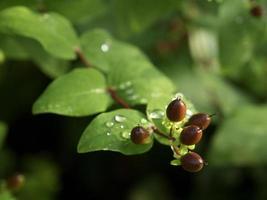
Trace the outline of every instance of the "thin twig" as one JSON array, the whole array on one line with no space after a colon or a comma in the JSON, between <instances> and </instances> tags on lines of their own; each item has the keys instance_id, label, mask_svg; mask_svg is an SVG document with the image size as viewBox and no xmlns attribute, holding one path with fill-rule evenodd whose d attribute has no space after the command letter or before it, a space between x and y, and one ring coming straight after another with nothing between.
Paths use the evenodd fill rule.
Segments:
<instances>
[{"instance_id":1,"label":"thin twig","mask_svg":"<svg viewBox=\"0 0 267 200\"><path fill-rule=\"evenodd\" d=\"M126 108L130 108L130 107L127 102L126 102L121 98L119 97L115 89L109 87L108 89L107 87L107 90L111 96L113 100L119 104L123 107Z\"/></svg>"},{"instance_id":2,"label":"thin twig","mask_svg":"<svg viewBox=\"0 0 267 200\"><path fill-rule=\"evenodd\" d=\"M155 133L160 136L165 138L171 141L175 141L175 138L171 136L166 135L160 131L160 130L155 127L152 127L152 128L154 132Z\"/></svg>"},{"instance_id":3,"label":"thin twig","mask_svg":"<svg viewBox=\"0 0 267 200\"><path fill-rule=\"evenodd\" d=\"M75 47L75 52L77 56L83 64L87 67L92 67L92 66L89 61L88 61L83 53L79 47L77 47L76 49Z\"/></svg>"}]
</instances>

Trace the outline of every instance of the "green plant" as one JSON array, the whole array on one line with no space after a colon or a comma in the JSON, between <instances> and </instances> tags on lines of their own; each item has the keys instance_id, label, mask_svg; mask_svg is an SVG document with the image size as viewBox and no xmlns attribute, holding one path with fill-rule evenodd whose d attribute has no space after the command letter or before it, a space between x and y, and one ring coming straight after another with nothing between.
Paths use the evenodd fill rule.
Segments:
<instances>
[{"instance_id":1,"label":"green plant","mask_svg":"<svg viewBox=\"0 0 267 200\"><path fill-rule=\"evenodd\" d=\"M196 185L208 184L204 176L219 167L255 167L264 165L267 161L266 140L267 93L266 64L267 41L266 32L266 0L244 0L240 1L224 0L204 1L188 0L184 1L168 0L164 1L156 0L56 0L0 0L0 7L0 161L0 198L30 200L53 199L60 188L59 178L67 179L68 174L61 174L66 163L76 163L77 171L66 165L73 172L82 174L78 182L85 184L78 189L87 191L90 180L80 180L92 174L78 169L93 163L100 169L97 163L121 154L104 153L109 158L102 158L103 152L81 155L76 154L98 151L113 151L128 155L142 154L149 151L154 145L154 151L143 156L158 154L164 146L171 154L171 165L180 166L167 168L183 174L182 168L191 172L196 172L203 168L206 162L194 150L209 161L209 166L194 178ZM11 191L7 183L17 171L25 176L25 184L17 191ZM34 121L28 122L25 136L19 128L30 119ZM48 151L49 156L40 156L40 151ZM49 142L38 139L47 134ZM34 133L37 138L27 135L28 131ZM85 159L84 163L78 163L78 159ZM32 152L37 155L27 159ZM167 162L155 156L157 161ZM93 160L86 158L97 155ZM217 113L213 119L211 113ZM136 159L132 156L124 159ZM54 124L48 120L56 120Z\"/></svg>"}]
</instances>

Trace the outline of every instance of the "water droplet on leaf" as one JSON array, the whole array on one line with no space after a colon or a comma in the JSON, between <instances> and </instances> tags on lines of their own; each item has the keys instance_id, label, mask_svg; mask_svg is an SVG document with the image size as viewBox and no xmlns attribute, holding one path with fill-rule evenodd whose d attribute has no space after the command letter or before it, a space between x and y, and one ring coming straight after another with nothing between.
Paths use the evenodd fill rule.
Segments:
<instances>
[{"instance_id":1,"label":"water droplet on leaf","mask_svg":"<svg viewBox=\"0 0 267 200\"><path fill-rule=\"evenodd\" d=\"M139 96L135 94L131 96L129 96L130 101L131 100L136 100L138 97Z\"/></svg>"},{"instance_id":2,"label":"water droplet on leaf","mask_svg":"<svg viewBox=\"0 0 267 200\"><path fill-rule=\"evenodd\" d=\"M126 117L125 117L121 115L116 115L114 118L116 122L122 123L122 122L126 121Z\"/></svg>"},{"instance_id":3,"label":"water droplet on leaf","mask_svg":"<svg viewBox=\"0 0 267 200\"><path fill-rule=\"evenodd\" d=\"M142 124L146 124L148 121L144 118L142 118L141 121Z\"/></svg>"},{"instance_id":4,"label":"water droplet on leaf","mask_svg":"<svg viewBox=\"0 0 267 200\"><path fill-rule=\"evenodd\" d=\"M101 45L101 51L104 52L110 51L109 50L109 45L105 43Z\"/></svg>"},{"instance_id":5,"label":"water droplet on leaf","mask_svg":"<svg viewBox=\"0 0 267 200\"><path fill-rule=\"evenodd\" d=\"M140 103L146 104L148 102L147 99L143 98L141 100L140 98Z\"/></svg>"},{"instance_id":6,"label":"water droplet on leaf","mask_svg":"<svg viewBox=\"0 0 267 200\"><path fill-rule=\"evenodd\" d=\"M115 124L112 122L106 122L106 126L110 128L111 127Z\"/></svg>"},{"instance_id":7,"label":"water droplet on leaf","mask_svg":"<svg viewBox=\"0 0 267 200\"><path fill-rule=\"evenodd\" d=\"M149 114L150 118L153 119L159 119L164 117L164 112L161 110L155 110Z\"/></svg>"},{"instance_id":8,"label":"water droplet on leaf","mask_svg":"<svg viewBox=\"0 0 267 200\"><path fill-rule=\"evenodd\" d=\"M106 135L109 136L112 134L109 132L107 132Z\"/></svg>"},{"instance_id":9,"label":"water droplet on leaf","mask_svg":"<svg viewBox=\"0 0 267 200\"><path fill-rule=\"evenodd\" d=\"M126 139L129 139L130 137L130 132L126 131L123 131L121 134L122 137Z\"/></svg>"},{"instance_id":10,"label":"water droplet on leaf","mask_svg":"<svg viewBox=\"0 0 267 200\"><path fill-rule=\"evenodd\" d=\"M125 93L129 95L133 94L133 92L134 92L132 88L125 91Z\"/></svg>"},{"instance_id":11,"label":"water droplet on leaf","mask_svg":"<svg viewBox=\"0 0 267 200\"><path fill-rule=\"evenodd\" d=\"M120 125L120 128L123 129L124 127L124 125Z\"/></svg>"}]
</instances>

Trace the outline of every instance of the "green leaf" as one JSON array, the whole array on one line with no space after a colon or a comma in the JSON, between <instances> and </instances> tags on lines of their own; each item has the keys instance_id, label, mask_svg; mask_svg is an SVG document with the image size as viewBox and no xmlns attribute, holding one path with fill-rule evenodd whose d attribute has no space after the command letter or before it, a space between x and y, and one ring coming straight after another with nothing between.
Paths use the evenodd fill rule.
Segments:
<instances>
[{"instance_id":1,"label":"green leaf","mask_svg":"<svg viewBox=\"0 0 267 200\"><path fill-rule=\"evenodd\" d=\"M133 143L130 139L130 133L133 127L141 124L145 117L143 114L135 110L127 109L120 109L110 112L101 114L96 117L89 125L85 130L83 134L80 139L78 146L78 152L83 153L102 150L107 150L119 152L126 155L140 154L145 152L149 150L152 146L152 142L149 144L143 144L138 145Z\"/></svg>"},{"instance_id":2,"label":"green leaf","mask_svg":"<svg viewBox=\"0 0 267 200\"><path fill-rule=\"evenodd\" d=\"M31 60L39 67L41 71L50 77L54 78L59 76L65 73L69 70L70 66L67 60L60 59L53 56L47 53L37 41L23 37L17 36L13 37L6 35L1 35L0 40L0 46L4 51L7 58L7 59L24 60Z\"/></svg>"},{"instance_id":3,"label":"green leaf","mask_svg":"<svg viewBox=\"0 0 267 200\"><path fill-rule=\"evenodd\" d=\"M134 60L137 64L138 62L136 71L142 70L148 68L152 66L147 57L136 47L130 44L117 41L106 31L101 29L96 29L88 31L82 34L80 41L83 51L88 60L95 66L106 73L110 72L110 71L123 66L131 64L132 63L128 61ZM138 66L140 63L143 66Z\"/></svg>"},{"instance_id":4,"label":"green leaf","mask_svg":"<svg viewBox=\"0 0 267 200\"><path fill-rule=\"evenodd\" d=\"M214 137L212 142L212 146L209 152L209 158L208 160L211 165L220 165L227 166L231 165L242 166L262 165L263 163L267 163L267 151L266 147L267 133L267 105L249 105L251 106L241 107L236 114L231 117L227 118L225 122L221 126L217 133Z\"/></svg>"},{"instance_id":5,"label":"green leaf","mask_svg":"<svg viewBox=\"0 0 267 200\"><path fill-rule=\"evenodd\" d=\"M36 157L27 157L22 160L22 166L24 174L26 178L25 183L21 189L17 194L17 198L20 200L28 200L32 199L32 200L36 199L41 200L49 200L56 199L57 194L60 189L59 167L51 160L40 154Z\"/></svg>"},{"instance_id":6,"label":"green leaf","mask_svg":"<svg viewBox=\"0 0 267 200\"><path fill-rule=\"evenodd\" d=\"M42 45L48 52L57 57L67 59L73 59L76 57L75 53L75 49L79 44L76 34L69 21L60 15L55 13L38 14L33 12L27 8L20 6L9 8L0 12L0 32L8 34L15 34L31 38L36 40L42 44Z\"/></svg>"},{"instance_id":7,"label":"green leaf","mask_svg":"<svg viewBox=\"0 0 267 200\"><path fill-rule=\"evenodd\" d=\"M36 6L38 1L36 0L29 0L25 1L17 0L1 0L0 3L0 10L5 9L9 7L15 6L18 5L25 6L33 8L37 7Z\"/></svg>"},{"instance_id":8,"label":"green leaf","mask_svg":"<svg viewBox=\"0 0 267 200\"><path fill-rule=\"evenodd\" d=\"M0 121L0 150L3 145L6 135L7 131L7 127L4 123Z\"/></svg>"},{"instance_id":9,"label":"green leaf","mask_svg":"<svg viewBox=\"0 0 267 200\"><path fill-rule=\"evenodd\" d=\"M14 196L13 198L13 195L8 191L7 190L3 191L0 190L0 200L16 200Z\"/></svg>"},{"instance_id":10,"label":"green leaf","mask_svg":"<svg viewBox=\"0 0 267 200\"><path fill-rule=\"evenodd\" d=\"M126 1L122 0L114 0L112 2L113 14L116 20L117 29L120 35L124 37L127 37L132 34L140 33L150 26L158 20L165 17L177 8L179 2L172 0L159 1L149 0L145 1L139 0L130 0Z\"/></svg>"},{"instance_id":11,"label":"green leaf","mask_svg":"<svg viewBox=\"0 0 267 200\"><path fill-rule=\"evenodd\" d=\"M97 16L103 13L106 9L106 5L103 1L95 0L81 0L77 1L69 0L60 1L50 0L45 0L47 1L43 2L44 5L47 10L51 10L55 12L59 13L63 15L73 22L76 23L80 24L88 22L88 21Z\"/></svg>"},{"instance_id":12,"label":"green leaf","mask_svg":"<svg viewBox=\"0 0 267 200\"><path fill-rule=\"evenodd\" d=\"M76 69L69 73L60 77L51 83L44 92L38 99L33 106L33 114L44 113L53 113L70 116L84 116L94 114L100 112L105 111L110 104L110 98L106 91L106 85L104 76L99 72L93 69L88 69Z\"/></svg>"},{"instance_id":13,"label":"green leaf","mask_svg":"<svg viewBox=\"0 0 267 200\"><path fill-rule=\"evenodd\" d=\"M114 40L108 33L97 28L96 30L90 31L84 34L81 38L81 43L88 60L95 66L107 74L108 84L110 87L114 87L117 91L119 96L131 105L144 104L152 98L163 95L170 94L174 91L174 87L171 81L155 68L146 56L136 47L132 45Z\"/></svg>"}]
</instances>

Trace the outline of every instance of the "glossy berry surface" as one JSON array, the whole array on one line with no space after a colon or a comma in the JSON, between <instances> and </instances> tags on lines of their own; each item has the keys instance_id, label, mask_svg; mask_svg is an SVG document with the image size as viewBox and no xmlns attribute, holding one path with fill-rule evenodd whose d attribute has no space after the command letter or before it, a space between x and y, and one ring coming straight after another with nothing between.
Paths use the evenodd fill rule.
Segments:
<instances>
[{"instance_id":1,"label":"glossy berry surface","mask_svg":"<svg viewBox=\"0 0 267 200\"><path fill-rule=\"evenodd\" d=\"M150 142L151 141L150 134L146 129L141 126L137 126L133 128L131 132L131 139L133 143L138 144L146 144Z\"/></svg>"},{"instance_id":2,"label":"glossy berry surface","mask_svg":"<svg viewBox=\"0 0 267 200\"><path fill-rule=\"evenodd\" d=\"M184 118L186 114L186 106L184 102L180 99L176 98L178 99L173 100L168 106L166 112L166 114L169 120L173 122L178 122L184 119Z\"/></svg>"},{"instance_id":3,"label":"glossy berry surface","mask_svg":"<svg viewBox=\"0 0 267 200\"><path fill-rule=\"evenodd\" d=\"M193 125L197 126L201 129L204 130L208 127L211 122L211 118L210 115L203 113L199 113L195 114L191 116L186 124L186 126Z\"/></svg>"},{"instance_id":4,"label":"glossy berry surface","mask_svg":"<svg viewBox=\"0 0 267 200\"><path fill-rule=\"evenodd\" d=\"M263 10L261 6L257 5L253 6L250 10L250 14L255 17L261 17L263 14Z\"/></svg>"},{"instance_id":5,"label":"glossy berry surface","mask_svg":"<svg viewBox=\"0 0 267 200\"><path fill-rule=\"evenodd\" d=\"M201 140L202 136L202 131L199 127L194 125L190 125L190 126L185 127L181 133L180 138L181 143L187 145L192 145L196 144Z\"/></svg>"},{"instance_id":6,"label":"glossy berry surface","mask_svg":"<svg viewBox=\"0 0 267 200\"><path fill-rule=\"evenodd\" d=\"M189 172L196 172L200 171L203 167L204 166L204 162L200 155L194 152L190 152L185 155L181 157L181 165L183 169Z\"/></svg>"}]
</instances>

